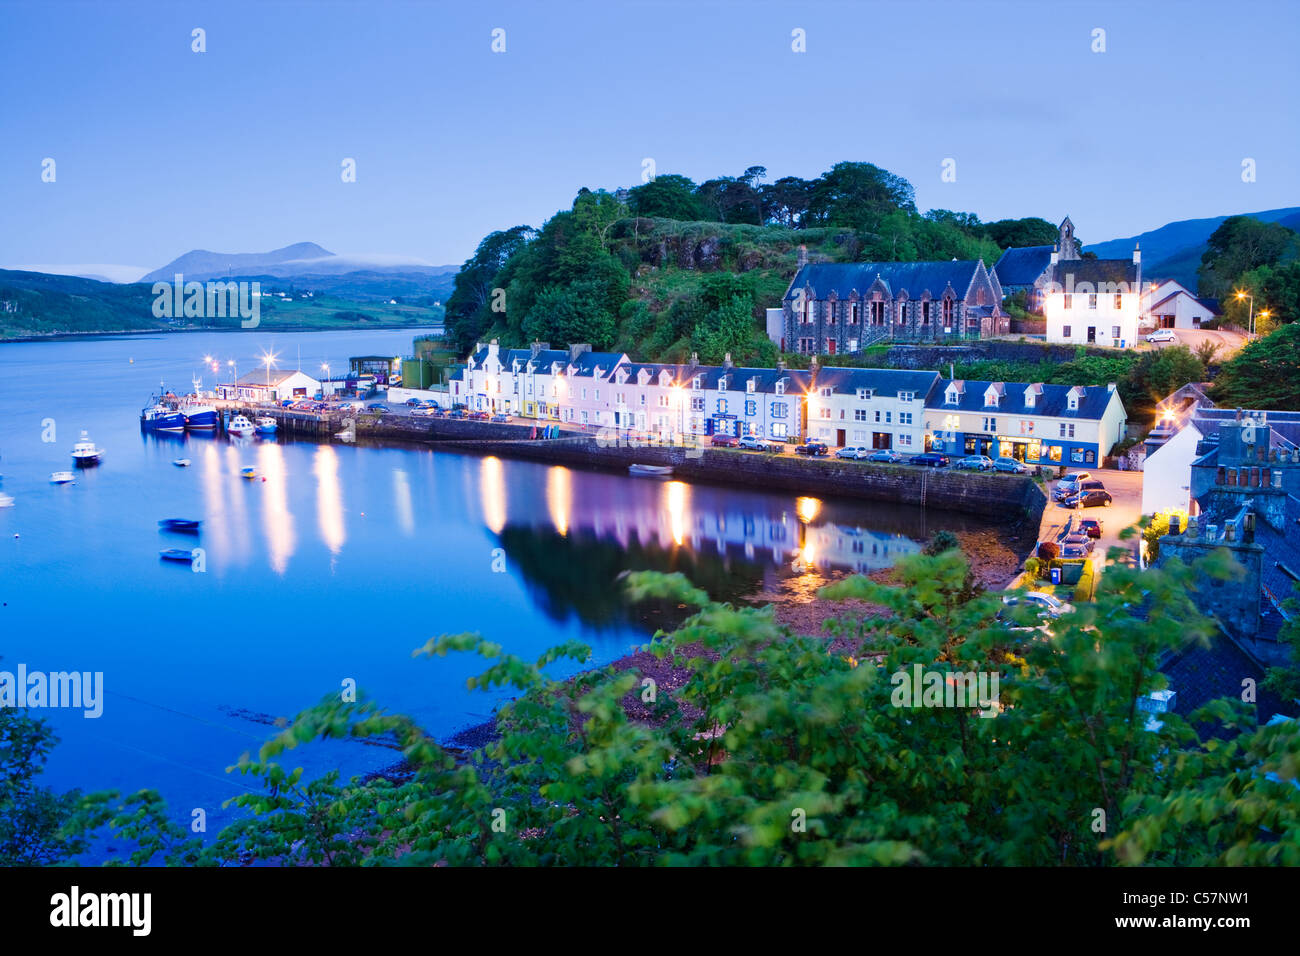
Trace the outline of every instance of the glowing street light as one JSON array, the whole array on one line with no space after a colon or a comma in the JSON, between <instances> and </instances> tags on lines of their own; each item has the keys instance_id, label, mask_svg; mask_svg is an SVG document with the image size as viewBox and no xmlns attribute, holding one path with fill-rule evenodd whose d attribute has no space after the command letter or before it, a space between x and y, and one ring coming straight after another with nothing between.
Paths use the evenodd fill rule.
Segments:
<instances>
[{"instance_id":1,"label":"glowing street light","mask_svg":"<svg viewBox=\"0 0 1300 956\"><path fill-rule=\"evenodd\" d=\"M1238 301L1245 299L1249 299L1249 317L1248 324L1249 334L1252 338L1254 334L1253 295L1241 290L1237 290L1235 297Z\"/></svg>"}]
</instances>

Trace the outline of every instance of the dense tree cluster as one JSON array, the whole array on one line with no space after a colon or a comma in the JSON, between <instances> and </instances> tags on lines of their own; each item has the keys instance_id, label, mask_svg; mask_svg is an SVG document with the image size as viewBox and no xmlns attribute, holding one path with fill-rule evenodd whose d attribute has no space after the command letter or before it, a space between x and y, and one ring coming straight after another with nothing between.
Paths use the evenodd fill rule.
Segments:
<instances>
[{"instance_id":1,"label":"dense tree cluster","mask_svg":"<svg viewBox=\"0 0 1300 956\"><path fill-rule=\"evenodd\" d=\"M739 175L718 177L699 184L682 175L667 173L632 188L613 191L581 189L571 209L557 213L540 230L522 226L489 235L461 269L447 307L448 330L461 354L486 337L498 337L504 345L522 345L533 339L561 345L584 340L598 349L615 348L642 360L681 361L693 350L711 362L730 352L735 361L755 364L771 360L774 353L761 328L762 308L775 305L793 271L797 246L806 245L819 259L833 261L903 261L983 258L991 266L1004 247L1055 242L1056 228L1038 218L982 223L974 214L940 210L918 213L911 183L870 163L842 162L812 181L788 176L768 183L766 167L752 165ZM722 297L704 280L722 270L755 276Z\"/></svg>"}]
</instances>

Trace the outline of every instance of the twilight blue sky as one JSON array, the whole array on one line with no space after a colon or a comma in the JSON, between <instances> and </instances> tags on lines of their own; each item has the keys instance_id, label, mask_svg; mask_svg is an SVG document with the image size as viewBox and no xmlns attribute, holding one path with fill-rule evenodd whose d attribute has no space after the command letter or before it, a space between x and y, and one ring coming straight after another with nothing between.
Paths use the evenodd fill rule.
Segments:
<instances>
[{"instance_id":1,"label":"twilight blue sky","mask_svg":"<svg viewBox=\"0 0 1300 956\"><path fill-rule=\"evenodd\" d=\"M1285 0L1032 2L1025 0L800 3L729 0L469 2L96 2L0 0L0 265L91 263L155 268L192 248L251 253L310 239L337 253L388 255L459 264L488 231L542 220L570 204L577 189L639 184L643 158L699 181L765 164L770 176L816 176L839 160L871 161L913 182L919 207L974 211L985 220L1038 214L1054 222L1069 213L1085 243L1126 236L1175 220L1300 204L1299 5ZM190 52L192 28L207 30L207 53ZM358 182L342 183L339 164L354 157ZM491 30L506 29L506 53L491 53ZM45 156L57 161L57 182L40 181ZM790 51L794 28L806 30L807 53ZM1244 157L1257 160L1257 182L1240 179ZM941 162L956 159L957 182L941 182ZM1096 27L1106 30L1106 53L1090 51Z\"/></svg>"}]
</instances>

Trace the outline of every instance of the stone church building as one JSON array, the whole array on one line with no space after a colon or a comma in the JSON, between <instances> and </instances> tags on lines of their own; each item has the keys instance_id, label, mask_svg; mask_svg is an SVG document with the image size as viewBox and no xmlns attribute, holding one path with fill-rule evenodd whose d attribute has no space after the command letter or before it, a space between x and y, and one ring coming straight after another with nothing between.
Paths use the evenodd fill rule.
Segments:
<instances>
[{"instance_id":1,"label":"stone church building","mask_svg":"<svg viewBox=\"0 0 1300 956\"><path fill-rule=\"evenodd\" d=\"M786 351L814 354L854 354L880 341L943 342L984 338L1009 332L1009 318L1001 309L1003 293L996 274L987 270L982 260L923 262L824 263L810 264L801 247L798 270L783 298L783 336L779 345Z\"/></svg>"}]
</instances>

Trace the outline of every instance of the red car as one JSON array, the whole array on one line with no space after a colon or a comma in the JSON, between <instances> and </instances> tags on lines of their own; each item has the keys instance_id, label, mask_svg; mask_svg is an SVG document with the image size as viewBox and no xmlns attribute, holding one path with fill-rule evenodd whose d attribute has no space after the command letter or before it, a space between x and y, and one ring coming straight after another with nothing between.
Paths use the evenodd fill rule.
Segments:
<instances>
[{"instance_id":1,"label":"red car","mask_svg":"<svg viewBox=\"0 0 1300 956\"><path fill-rule=\"evenodd\" d=\"M719 447L737 447L738 443L738 439L734 436L723 434L714 434L711 438L711 445Z\"/></svg>"}]
</instances>

